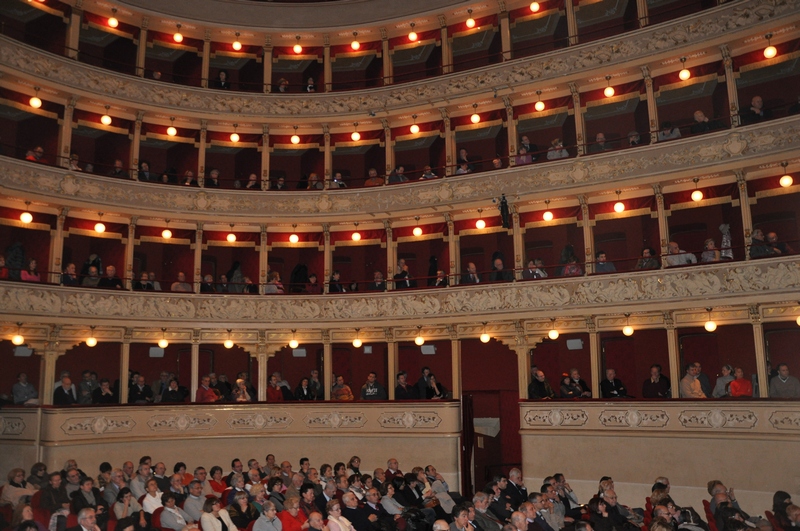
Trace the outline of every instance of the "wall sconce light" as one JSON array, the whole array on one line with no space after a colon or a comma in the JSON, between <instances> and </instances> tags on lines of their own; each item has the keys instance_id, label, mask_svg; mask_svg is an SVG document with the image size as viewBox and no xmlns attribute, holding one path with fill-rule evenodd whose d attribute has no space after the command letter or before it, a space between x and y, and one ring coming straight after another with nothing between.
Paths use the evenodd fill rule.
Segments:
<instances>
[{"instance_id":1,"label":"wall sconce light","mask_svg":"<svg viewBox=\"0 0 800 531\"><path fill-rule=\"evenodd\" d=\"M300 138L297 134L297 132L298 126L296 125L292 127L294 127L294 134L292 135L290 140L292 144L296 145L300 143Z\"/></svg>"},{"instance_id":2,"label":"wall sconce light","mask_svg":"<svg viewBox=\"0 0 800 531\"><path fill-rule=\"evenodd\" d=\"M476 228L483 230L486 226L485 222L482 218L482 209L478 209L479 218L476 222Z\"/></svg>"},{"instance_id":3,"label":"wall sconce light","mask_svg":"<svg viewBox=\"0 0 800 531\"><path fill-rule=\"evenodd\" d=\"M158 340L157 344L160 348L164 349L168 347L169 343L165 336L166 328L162 328L162 338Z\"/></svg>"},{"instance_id":4,"label":"wall sconce light","mask_svg":"<svg viewBox=\"0 0 800 531\"><path fill-rule=\"evenodd\" d=\"M634 328L629 324L629 319L630 313L625 313L624 315L626 318L626 324L622 329L622 331L623 335L628 336L632 336L634 332Z\"/></svg>"},{"instance_id":5,"label":"wall sconce light","mask_svg":"<svg viewBox=\"0 0 800 531\"><path fill-rule=\"evenodd\" d=\"M25 342L24 336L22 335L21 326L21 322L17 322L17 332L16 334L12 336L11 341L15 346L19 346L24 344Z\"/></svg>"},{"instance_id":6,"label":"wall sconce light","mask_svg":"<svg viewBox=\"0 0 800 531\"><path fill-rule=\"evenodd\" d=\"M117 28L119 24L119 22L115 15L116 15L117 11L117 8L112 8L112 16L108 18L107 22L109 27L113 28Z\"/></svg>"},{"instance_id":7,"label":"wall sconce light","mask_svg":"<svg viewBox=\"0 0 800 531\"><path fill-rule=\"evenodd\" d=\"M793 183L793 177L787 173L786 169L789 164L785 161L780 164L783 168L784 174L779 180L779 184L783 187L790 187Z\"/></svg>"},{"instance_id":8,"label":"wall sconce light","mask_svg":"<svg viewBox=\"0 0 800 531\"><path fill-rule=\"evenodd\" d=\"M357 39L357 33L355 30L353 33L354 39L351 43L350 45L352 50L357 50L360 48L360 44L358 40Z\"/></svg>"},{"instance_id":9,"label":"wall sconce light","mask_svg":"<svg viewBox=\"0 0 800 531\"><path fill-rule=\"evenodd\" d=\"M303 49L301 45L300 44L300 39L301 39L300 35L296 35L296 43L293 47L293 49L294 53L298 54L302 53Z\"/></svg>"},{"instance_id":10,"label":"wall sconce light","mask_svg":"<svg viewBox=\"0 0 800 531\"><path fill-rule=\"evenodd\" d=\"M420 129L416 122L417 115L413 113L412 118L414 122L410 127L410 133L415 134L419 133Z\"/></svg>"},{"instance_id":11,"label":"wall sconce light","mask_svg":"<svg viewBox=\"0 0 800 531\"><path fill-rule=\"evenodd\" d=\"M106 112L103 116L102 115L100 120L102 124L107 126L112 124L112 119L108 113L110 108L110 106L105 104L105 108Z\"/></svg>"},{"instance_id":12,"label":"wall sconce light","mask_svg":"<svg viewBox=\"0 0 800 531\"><path fill-rule=\"evenodd\" d=\"M173 35L173 38L176 43L181 43L183 40L183 35L180 33L181 25L179 22L176 26L178 31Z\"/></svg>"},{"instance_id":13,"label":"wall sconce light","mask_svg":"<svg viewBox=\"0 0 800 531\"><path fill-rule=\"evenodd\" d=\"M691 76L691 71L686 68L685 63L687 58L685 57L681 57L682 68L679 73L679 78L684 81L688 80Z\"/></svg>"},{"instance_id":14,"label":"wall sconce light","mask_svg":"<svg viewBox=\"0 0 800 531\"><path fill-rule=\"evenodd\" d=\"M477 112L477 103L473 103L473 109L474 111L470 118L470 120L473 124L477 124L481 121L481 117L480 116Z\"/></svg>"},{"instance_id":15,"label":"wall sconce light","mask_svg":"<svg viewBox=\"0 0 800 531\"><path fill-rule=\"evenodd\" d=\"M465 23L467 27L471 29L475 27L476 23L476 22L472 17L472 10L471 8L467 10L468 12L469 17L466 21Z\"/></svg>"},{"instance_id":16,"label":"wall sconce light","mask_svg":"<svg viewBox=\"0 0 800 531\"><path fill-rule=\"evenodd\" d=\"M231 338L231 329L227 329L227 339L223 342L223 346L227 349L231 349L234 345L234 343L232 339Z\"/></svg>"},{"instance_id":17,"label":"wall sconce light","mask_svg":"<svg viewBox=\"0 0 800 531\"><path fill-rule=\"evenodd\" d=\"M233 124L234 130L234 131L230 136L230 137L231 142L235 142L233 143L239 142L240 138L236 130L238 126L238 124Z\"/></svg>"},{"instance_id":18,"label":"wall sconce light","mask_svg":"<svg viewBox=\"0 0 800 531\"><path fill-rule=\"evenodd\" d=\"M771 45L771 37L774 35L771 33L764 35L768 42L768 46L764 50L764 57L768 59L774 58L777 54L777 50L775 46Z\"/></svg>"},{"instance_id":19,"label":"wall sconce light","mask_svg":"<svg viewBox=\"0 0 800 531\"><path fill-rule=\"evenodd\" d=\"M240 32L236 31L238 32L235 33L236 39L232 44L232 48L236 51L240 51L242 48L242 44L239 40Z\"/></svg>"},{"instance_id":20,"label":"wall sconce light","mask_svg":"<svg viewBox=\"0 0 800 531\"><path fill-rule=\"evenodd\" d=\"M362 341L359 337L359 333L360 329L356 327L356 336L352 343L352 345L356 348L360 348L362 345Z\"/></svg>"},{"instance_id":21,"label":"wall sconce light","mask_svg":"<svg viewBox=\"0 0 800 531\"><path fill-rule=\"evenodd\" d=\"M691 199L696 202L698 202L702 200L704 196L703 191L699 190L698 186L699 178L696 177L692 180L695 184L695 189L692 193L691 195Z\"/></svg>"},{"instance_id":22,"label":"wall sconce light","mask_svg":"<svg viewBox=\"0 0 800 531\"><path fill-rule=\"evenodd\" d=\"M360 241L361 239L361 235L358 231L358 227L359 223L358 222L354 222L355 230L352 235L351 237L353 241Z\"/></svg>"},{"instance_id":23,"label":"wall sconce light","mask_svg":"<svg viewBox=\"0 0 800 531\"><path fill-rule=\"evenodd\" d=\"M416 23L412 22L410 24L411 30L408 35L408 39L412 42L416 42L418 40L418 36L416 32L414 30L415 24Z\"/></svg>"},{"instance_id":24,"label":"wall sconce light","mask_svg":"<svg viewBox=\"0 0 800 531\"><path fill-rule=\"evenodd\" d=\"M300 343L296 340L295 335L296 330L292 329L292 338L289 342L289 347L293 349L294 349L298 348L299 344Z\"/></svg>"},{"instance_id":25,"label":"wall sconce light","mask_svg":"<svg viewBox=\"0 0 800 531\"><path fill-rule=\"evenodd\" d=\"M94 230L98 233L104 233L106 229L106 227L102 222L102 218L103 214L104 213L100 212L98 214L99 220L94 226Z\"/></svg>"},{"instance_id":26,"label":"wall sconce light","mask_svg":"<svg viewBox=\"0 0 800 531\"><path fill-rule=\"evenodd\" d=\"M177 132L177 130L174 126L175 117L170 117L171 124L167 129L167 135L172 137L176 136Z\"/></svg>"},{"instance_id":27,"label":"wall sconce light","mask_svg":"<svg viewBox=\"0 0 800 531\"><path fill-rule=\"evenodd\" d=\"M417 227L416 225L412 232L414 236L418 237L422 235L423 231L421 227L418 224L420 217L415 215L415 219L417 223Z\"/></svg>"},{"instance_id":28,"label":"wall sconce light","mask_svg":"<svg viewBox=\"0 0 800 531\"><path fill-rule=\"evenodd\" d=\"M172 232L168 227L170 220L168 219L165 220L167 227L162 232L162 238L166 239L170 239L172 236Z\"/></svg>"},{"instance_id":29,"label":"wall sconce light","mask_svg":"<svg viewBox=\"0 0 800 531\"><path fill-rule=\"evenodd\" d=\"M361 137L360 133L357 131L358 123L359 122L354 122L354 126L355 130L351 133L351 139L354 141L359 141Z\"/></svg>"},{"instance_id":30,"label":"wall sconce light","mask_svg":"<svg viewBox=\"0 0 800 531\"><path fill-rule=\"evenodd\" d=\"M296 233L292 233L289 237L289 242L294 244L299 242L299 237ZM292 224L293 230L296 230L296 224Z\"/></svg>"},{"instance_id":31,"label":"wall sconce light","mask_svg":"<svg viewBox=\"0 0 800 531\"><path fill-rule=\"evenodd\" d=\"M480 341L483 343L488 343L491 339L490 335L486 332L486 322L483 322L483 331L481 335L480 336Z\"/></svg>"}]
</instances>

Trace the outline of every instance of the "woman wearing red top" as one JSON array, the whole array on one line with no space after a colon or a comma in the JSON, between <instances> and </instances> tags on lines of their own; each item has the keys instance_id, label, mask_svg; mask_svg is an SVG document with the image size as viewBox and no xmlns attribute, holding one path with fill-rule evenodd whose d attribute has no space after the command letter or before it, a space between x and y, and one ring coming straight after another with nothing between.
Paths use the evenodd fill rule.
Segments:
<instances>
[{"instance_id":1,"label":"woman wearing red top","mask_svg":"<svg viewBox=\"0 0 800 531\"><path fill-rule=\"evenodd\" d=\"M222 468L218 466L213 466L210 471L210 477L209 484L214 492L217 496L221 495L227 487L227 486L223 477L223 472Z\"/></svg>"},{"instance_id":2,"label":"woman wearing red top","mask_svg":"<svg viewBox=\"0 0 800 531\"><path fill-rule=\"evenodd\" d=\"M752 383L749 379L744 378L744 373L742 368L736 367L734 372L735 380L731 381L729 385L730 390L729 395L732 397L752 397L753 393Z\"/></svg>"},{"instance_id":3,"label":"woman wearing red top","mask_svg":"<svg viewBox=\"0 0 800 531\"><path fill-rule=\"evenodd\" d=\"M308 529L309 525L305 514L299 511L299 498L291 497L284 502L284 511L279 512L278 517L282 524L282 531L303 531Z\"/></svg>"},{"instance_id":4,"label":"woman wearing red top","mask_svg":"<svg viewBox=\"0 0 800 531\"><path fill-rule=\"evenodd\" d=\"M277 375L271 375L269 385L267 389L267 402L283 402L283 393L278 383Z\"/></svg>"}]
</instances>

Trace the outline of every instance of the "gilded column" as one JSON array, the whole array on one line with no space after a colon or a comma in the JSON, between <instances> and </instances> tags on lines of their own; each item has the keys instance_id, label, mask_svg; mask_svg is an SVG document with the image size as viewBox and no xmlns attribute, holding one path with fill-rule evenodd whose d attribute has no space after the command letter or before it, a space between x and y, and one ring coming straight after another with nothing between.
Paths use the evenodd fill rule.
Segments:
<instances>
[{"instance_id":1,"label":"gilded column","mask_svg":"<svg viewBox=\"0 0 800 531\"><path fill-rule=\"evenodd\" d=\"M208 124L207 120L201 120L201 126L199 138L198 159L198 163L197 178L199 187L204 187L204 182L206 159Z\"/></svg>"},{"instance_id":2,"label":"gilded column","mask_svg":"<svg viewBox=\"0 0 800 531\"><path fill-rule=\"evenodd\" d=\"M49 282L56 284L60 283L60 276L59 272L63 269L62 264L63 254L64 226L66 218L69 212L69 207L61 207L56 222L56 227L54 231L51 231L50 248L50 259L49 270L51 273Z\"/></svg>"},{"instance_id":3,"label":"gilded column","mask_svg":"<svg viewBox=\"0 0 800 531\"><path fill-rule=\"evenodd\" d=\"M570 45L575 45L579 43L577 21L575 9L573 2L573 0L567 0L565 3L565 8L567 20L567 25Z\"/></svg>"},{"instance_id":4,"label":"gilded column","mask_svg":"<svg viewBox=\"0 0 800 531\"><path fill-rule=\"evenodd\" d=\"M650 142L655 144L657 141L657 135L659 128L658 112L653 87L653 81L650 72L649 67L642 65L641 70L645 82L649 122ZM636 0L639 1L647 1L645 0Z\"/></svg>"},{"instance_id":5,"label":"gilded column","mask_svg":"<svg viewBox=\"0 0 800 531\"><path fill-rule=\"evenodd\" d=\"M203 244L203 230L204 222L197 222L196 228L194 256L193 292L199 293L199 291L201 280L201 268Z\"/></svg>"},{"instance_id":6,"label":"gilded column","mask_svg":"<svg viewBox=\"0 0 800 531\"><path fill-rule=\"evenodd\" d=\"M680 382L681 378L679 345L678 332L675 326L673 314L671 311L665 311L663 314L664 323L667 335L667 339L669 362L669 376L671 384L671 394L672 398L680 398Z\"/></svg>"},{"instance_id":7,"label":"gilded column","mask_svg":"<svg viewBox=\"0 0 800 531\"><path fill-rule=\"evenodd\" d=\"M586 139L584 117L581 111L581 105L579 89L576 83L569 83L569 86L573 100L574 113L576 125L576 136L577 152L578 156L586 154L586 147L584 143Z\"/></svg>"},{"instance_id":8,"label":"gilded column","mask_svg":"<svg viewBox=\"0 0 800 531\"><path fill-rule=\"evenodd\" d=\"M142 123L143 124L144 111L136 111L136 116L130 149L130 177L133 181L138 179L138 173L140 150ZM154 167L149 170L154 172Z\"/></svg>"},{"instance_id":9,"label":"gilded column","mask_svg":"<svg viewBox=\"0 0 800 531\"><path fill-rule=\"evenodd\" d=\"M72 59L78 59L79 53L80 32L83 18L82 0L78 0L72 8L69 18L67 30L65 48L66 56Z\"/></svg>"},{"instance_id":10,"label":"gilded column","mask_svg":"<svg viewBox=\"0 0 800 531\"><path fill-rule=\"evenodd\" d=\"M506 110L507 120L507 132L508 144L509 166L515 166L515 156L517 152L516 142L518 137L517 130L517 126L514 113L513 100L508 96L503 96L503 102Z\"/></svg>"},{"instance_id":11,"label":"gilded column","mask_svg":"<svg viewBox=\"0 0 800 531\"><path fill-rule=\"evenodd\" d=\"M742 217L745 246L745 259L750 260L750 248L752 241L752 218L749 200L747 183L746 178L746 174L741 170L735 170L736 179L739 191L740 209Z\"/></svg>"},{"instance_id":12,"label":"gilded column","mask_svg":"<svg viewBox=\"0 0 800 531\"><path fill-rule=\"evenodd\" d=\"M498 15L501 39L502 59L504 61L512 60L512 43L511 39L509 14L506 8L505 1L503 0L499 0L498 4L499 4L500 11Z\"/></svg>"},{"instance_id":13,"label":"gilded column","mask_svg":"<svg viewBox=\"0 0 800 531\"><path fill-rule=\"evenodd\" d=\"M323 223L324 253L324 277L322 280L324 284L324 293L329 293L329 282L332 272L332 251L330 239L330 224L326 223Z\"/></svg>"},{"instance_id":14,"label":"gilded column","mask_svg":"<svg viewBox=\"0 0 800 531\"><path fill-rule=\"evenodd\" d=\"M130 290L132 289L133 277L133 268L135 244L136 226L138 222L138 216L133 216L128 225L128 230L127 241L125 247L125 252L124 257L125 261L124 274L123 272L125 289Z\"/></svg>"},{"instance_id":15,"label":"gilded column","mask_svg":"<svg viewBox=\"0 0 800 531\"><path fill-rule=\"evenodd\" d=\"M269 179L270 159L270 143L269 132L270 134L269 124L262 124L261 167L261 189L265 191L269 189L270 183Z\"/></svg>"},{"instance_id":16,"label":"gilded column","mask_svg":"<svg viewBox=\"0 0 800 531\"><path fill-rule=\"evenodd\" d=\"M585 245L586 270L586 274L590 274L594 272L594 257L595 247L593 237L593 229L591 225L589 206L588 205L586 196L580 194L578 197L580 203L582 216L584 245Z\"/></svg>"},{"instance_id":17,"label":"gilded column","mask_svg":"<svg viewBox=\"0 0 800 531\"><path fill-rule=\"evenodd\" d=\"M452 384L452 398L457 400L461 398L462 377L461 364L461 343L459 338L457 325L448 325L448 331L450 336L451 346L451 362Z\"/></svg>"},{"instance_id":18,"label":"gilded column","mask_svg":"<svg viewBox=\"0 0 800 531\"><path fill-rule=\"evenodd\" d=\"M202 88L208 88L209 84L210 66L211 44L211 30L205 30L202 55L201 74L201 84Z\"/></svg>"},{"instance_id":19,"label":"gilded column","mask_svg":"<svg viewBox=\"0 0 800 531\"><path fill-rule=\"evenodd\" d=\"M454 222L450 214L445 212L444 217L447 224L448 251L449 257L449 283L451 286L458 284L458 276L460 269L459 242L455 233Z\"/></svg>"},{"instance_id":20,"label":"gilded column","mask_svg":"<svg viewBox=\"0 0 800 531\"><path fill-rule=\"evenodd\" d=\"M272 77L273 71L273 47L271 43L271 35L267 35L265 38L265 42L262 47L263 55L263 92L267 93L271 92Z\"/></svg>"},{"instance_id":21,"label":"gilded column","mask_svg":"<svg viewBox=\"0 0 800 531\"><path fill-rule=\"evenodd\" d=\"M130 348L133 330L132 328L125 328L120 348L120 372L119 379L120 383L119 396L120 403L125 404L128 402L130 355Z\"/></svg>"},{"instance_id":22,"label":"gilded column","mask_svg":"<svg viewBox=\"0 0 800 531\"><path fill-rule=\"evenodd\" d=\"M385 150L386 174L388 175L395 166L395 157L394 142L392 138L391 127L387 119L380 119L384 130L385 140Z\"/></svg>"},{"instance_id":23,"label":"gilded column","mask_svg":"<svg viewBox=\"0 0 800 531\"><path fill-rule=\"evenodd\" d=\"M451 73L453 70L453 56L452 45L449 36L445 15L438 15L438 20L440 25L441 37L442 70L443 74Z\"/></svg>"},{"instance_id":24,"label":"gilded column","mask_svg":"<svg viewBox=\"0 0 800 531\"><path fill-rule=\"evenodd\" d=\"M652 185L656 200L659 232L660 240L660 245L659 252L662 257L666 255L668 250L669 232L664 200L662 189L660 183ZM666 265L662 259L661 267L665 268Z\"/></svg>"},{"instance_id":25,"label":"gilded column","mask_svg":"<svg viewBox=\"0 0 800 531\"><path fill-rule=\"evenodd\" d=\"M330 129L329 124L323 124L324 142L324 170L323 183L325 189L329 189L332 175L332 151Z\"/></svg>"},{"instance_id":26,"label":"gilded column","mask_svg":"<svg viewBox=\"0 0 800 531\"><path fill-rule=\"evenodd\" d=\"M589 334L590 352L591 378L592 398L600 398L601 365L600 352L601 354L599 333L597 331L595 318L591 316L586 318L586 323ZM526 372L530 373L530 369Z\"/></svg>"},{"instance_id":27,"label":"gilded column","mask_svg":"<svg viewBox=\"0 0 800 531\"><path fill-rule=\"evenodd\" d=\"M74 110L79 98L74 95L65 106L63 118L59 131L58 144L59 145L58 158L56 164L66 169L69 165L69 156L70 158L72 131Z\"/></svg>"},{"instance_id":28,"label":"gilded column","mask_svg":"<svg viewBox=\"0 0 800 531\"><path fill-rule=\"evenodd\" d=\"M191 370L191 378L190 397L195 398L199 383L199 356L201 333L201 329L192 329L192 341L190 349L191 357L190 372Z\"/></svg>"},{"instance_id":29,"label":"gilded column","mask_svg":"<svg viewBox=\"0 0 800 531\"><path fill-rule=\"evenodd\" d=\"M760 307L758 304L748 305L749 315L753 329L758 385L760 398L769 398L769 377L766 364L767 358L763 326L761 318Z\"/></svg>"},{"instance_id":30,"label":"gilded column","mask_svg":"<svg viewBox=\"0 0 800 531\"><path fill-rule=\"evenodd\" d=\"M514 274L516 279L518 280L522 278L522 273L525 263L525 249L522 231L521 232L520 216L515 205L510 205L513 226L513 235L512 233L514 252Z\"/></svg>"},{"instance_id":31,"label":"gilded column","mask_svg":"<svg viewBox=\"0 0 800 531\"><path fill-rule=\"evenodd\" d=\"M446 160L445 177L450 176L454 174L454 170L453 166L456 160L456 152L455 133L451 129L451 123L449 115L449 111L445 108L439 108L440 113L445 127L445 148Z\"/></svg>"},{"instance_id":32,"label":"gilded column","mask_svg":"<svg viewBox=\"0 0 800 531\"><path fill-rule=\"evenodd\" d=\"M738 92L737 89L736 79L733 66L733 61L728 46L723 44L720 48L722 54L725 71L726 86L729 104L729 109L731 124L732 128L740 125Z\"/></svg>"},{"instance_id":33,"label":"gilded column","mask_svg":"<svg viewBox=\"0 0 800 531\"><path fill-rule=\"evenodd\" d=\"M136 68L135 75L139 77L145 77L145 70L148 33L149 17L143 17L141 22L136 58Z\"/></svg>"},{"instance_id":34,"label":"gilded column","mask_svg":"<svg viewBox=\"0 0 800 531\"><path fill-rule=\"evenodd\" d=\"M323 77L325 92L332 92L332 66L330 44L330 39L328 34L323 34L323 41L324 46L323 51Z\"/></svg>"},{"instance_id":35,"label":"gilded column","mask_svg":"<svg viewBox=\"0 0 800 531\"><path fill-rule=\"evenodd\" d=\"M324 388L324 396L325 400L331 400L331 389L333 381L332 354L332 345L330 333L330 330L322 330L323 348L323 379L322 384Z\"/></svg>"},{"instance_id":36,"label":"gilded column","mask_svg":"<svg viewBox=\"0 0 800 531\"><path fill-rule=\"evenodd\" d=\"M391 220L384 220L384 228L386 233L387 251L387 280L393 277L395 264L397 263L397 242L394 241L393 236L393 231L391 225ZM391 290L395 289L393 282L387 282L387 289Z\"/></svg>"},{"instance_id":37,"label":"gilded column","mask_svg":"<svg viewBox=\"0 0 800 531\"><path fill-rule=\"evenodd\" d=\"M393 328L384 328L384 332L387 344L387 389L389 401L395 399L396 376L399 371L398 366L398 350Z\"/></svg>"},{"instance_id":38,"label":"gilded column","mask_svg":"<svg viewBox=\"0 0 800 531\"><path fill-rule=\"evenodd\" d=\"M383 85L389 85L393 83L393 70L392 57L390 50L387 28L383 27L380 28L382 44Z\"/></svg>"},{"instance_id":39,"label":"gilded column","mask_svg":"<svg viewBox=\"0 0 800 531\"><path fill-rule=\"evenodd\" d=\"M261 224L260 227L259 254L259 272L260 270L259 279L259 293L263 294L268 280L267 276L269 268L268 263L268 241L267 224Z\"/></svg>"}]
</instances>

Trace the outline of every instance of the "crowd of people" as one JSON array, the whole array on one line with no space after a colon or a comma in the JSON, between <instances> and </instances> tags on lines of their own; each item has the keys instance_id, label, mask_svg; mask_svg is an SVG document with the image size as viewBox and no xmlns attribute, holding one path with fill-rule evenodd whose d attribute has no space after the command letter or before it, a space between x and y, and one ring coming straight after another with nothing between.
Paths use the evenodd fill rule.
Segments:
<instances>
[{"instance_id":1,"label":"crowd of people","mask_svg":"<svg viewBox=\"0 0 800 531\"><path fill-rule=\"evenodd\" d=\"M364 471L359 456L331 465L325 462L315 469L308 457L301 457L297 471L289 460L278 464L274 455L269 453L263 466L255 459L233 459L229 473L217 464L209 469L198 465L190 474L185 462L176 462L170 475L166 464L145 456L117 467L108 462L101 463L96 477L82 471L75 460L68 460L60 471L49 472L45 463L34 463L27 478L24 468L11 469L0 496L0 505L6 506L0 528L16 531L190 531L196 529L207 531L631 531L646 530L653 531L781 531L800 525L800 507L793 504L790 493L776 491L767 519L746 513L738 503L734 490L715 478L706 484L710 499L704 502L703 515L673 499L669 478L657 477L642 509L619 499L612 477L601 477L596 493L582 504L562 472L544 478L541 485L529 490L518 467L492 478L481 490L463 495L451 487L433 465L417 466L403 474L396 458L388 458L385 468Z\"/></svg>"}]
</instances>

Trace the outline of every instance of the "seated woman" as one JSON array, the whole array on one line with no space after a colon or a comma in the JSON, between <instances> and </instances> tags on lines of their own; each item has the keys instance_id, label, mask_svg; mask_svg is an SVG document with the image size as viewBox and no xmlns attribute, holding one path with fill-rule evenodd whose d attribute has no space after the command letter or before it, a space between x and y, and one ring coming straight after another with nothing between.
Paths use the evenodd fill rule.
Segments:
<instances>
[{"instance_id":1,"label":"seated woman","mask_svg":"<svg viewBox=\"0 0 800 531\"><path fill-rule=\"evenodd\" d=\"M281 522L277 517L277 511L275 505L268 500L263 503L263 510L260 516L254 525L253 531L282 531L282 526Z\"/></svg>"},{"instance_id":2,"label":"seated woman","mask_svg":"<svg viewBox=\"0 0 800 531\"><path fill-rule=\"evenodd\" d=\"M200 528L204 531L236 531L236 526L231 520L228 511L221 508L221 504L219 499L215 497L208 497L204 503L200 523Z\"/></svg>"},{"instance_id":3,"label":"seated woman","mask_svg":"<svg viewBox=\"0 0 800 531\"><path fill-rule=\"evenodd\" d=\"M229 515L233 523L240 529L246 529L250 523L259 517L258 511L249 502L249 496L247 492L237 492L232 502L228 508Z\"/></svg>"},{"instance_id":4,"label":"seated woman","mask_svg":"<svg viewBox=\"0 0 800 531\"><path fill-rule=\"evenodd\" d=\"M209 484L211 488L216 495L220 495L227 487L224 480L223 471L221 467L217 466L213 466L209 473Z\"/></svg>"},{"instance_id":5,"label":"seated woman","mask_svg":"<svg viewBox=\"0 0 800 531\"><path fill-rule=\"evenodd\" d=\"M158 485L155 479L151 479L146 482L146 493L142 505L145 512L151 514L158 508L163 506L161 499L163 493L159 490Z\"/></svg>"},{"instance_id":6,"label":"seated woman","mask_svg":"<svg viewBox=\"0 0 800 531\"><path fill-rule=\"evenodd\" d=\"M267 284L265 287L265 294L284 294L284 290L283 286L281 282L280 273L277 271L271 271L269 275L269 279Z\"/></svg>"},{"instance_id":7,"label":"seated woman","mask_svg":"<svg viewBox=\"0 0 800 531\"><path fill-rule=\"evenodd\" d=\"M164 510L162 511L160 517L162 530L185 531L189 531L198 527L197 523L193 522L190 516L181 508L177 506L174 492L167 492L162 495L162 502Z\"/></svg>"},{"instance_id":8,"label":"seated woman","mask_svg":"<svg viewBox=\"0 0 800 531\"><path fill-rule=\"evenodd\" d=\"M28 269L20 271L20 280L27 282L40 282L40 276L37 269L37 263L36 259L29 259Z\"/></svg>"},{"instance_id":9,"label":"seated woman","mask_svg":"<svg viewBox=\"0 0 800 531\"><path fill-rule=\"evenodd\" d=\"M548 149L547 158L549 160L555 160L569 157L569 153L567 151L563 146L563 142L559 138L555 138L551 143L551 147Z\"/></svg>"},{"instance_id":10,"label":"seated woman","mask_svg":"<svg viewBox=\"0 0 800 531\"><path fill-rule=\"evenodd\" d=\"M328 524L329 531L355 531L355 530L351 522L341 515L341 502L334 498L327 503L326 507L328 514Z\"/></svg>"},{"instance_id":11,"label":"seated woman","mask_svg":"<svg viewBox=\"0 0 800 531\"><path fill-rule=\"evenodd\" d=\"M569 375L565 374L562 379L562 382L560 388L560 398L579 398L583 395L583 390L581 386L570 377Z\"/></svg>"},{"instance_id":12,"label":"seated woman","mask_svg":"<svg viewBox=\"0 0 800 531\"><path fill-rule=\"evenodd\" d=\"M254 401L254 397L250 395L247 389L246 381L242 379L236 379L236 386L231 394L231 400L235 402L250 402Z\"/></svg>"},{"instance_id":13,"label":"seated woman","mask_svg":"<svg viewBox=\"0 0 800 531\"><path fill-rule=\"evenodd\" d=\"M447 390L436 378L433 373L429 374L429 379L428 386L426 390L426 397L429 399L446 399L448 394Z\"/></svg>"},{"instance_id":14,"label":"seated woman","mask_svg":"<svg viewBox=\"0 0 800 531\"><path fill-rule=\"evenodd\" d=\"M705 239L704 246L704 250L701 255L701 263L707 263L716 262L720 261L720 251L716 248L715 243L713 238Z\"/></svg>"},{"instance_id":15,"label":"seated woman","mask_svg":"<svg viewBox=\"0 0 800 531\"><path fill-rule=\"evenodd\" d=\"M48 531L40 522L35 522L33 512L31 505L22 503L17 506L12 515L11 524L11 528L19 528L22 523L34 521L35 529L32 531Z\"/></svg>"},{"instance_id":16,"label":"seated woman","mask_svg":"<svg viewBox=\"0 0 800 531\"><path fill-rule=\"evenodd\" d=\"M285 498L282 492L284 485L282 479L279 477L271 477L268 482L267 487L270 502L274 505L277 511L282 512L284 509ZM280 468L277 469L280 475Z\"/></svg>"},{"instance_id":17,"label":"seated woman","mask_svg":"<svg viewBox=\"0 0 800 531\"><path fill-rule=\"evenodd\" d=\"M243 474L239 473L235 473L231 478L230 483L231 489L227 496L226 505L232 505L236 494L241 493L248 494L245 488L245 482Z\"/></svg>"},{"instance_id":18,"label":"seated woman","mask_svg":"<svg viewBox=\"0 0 800 531\"><path fill-rule=\"evenodd\" d=\"M144 529L149 526L142 507L134 497L128 487L123 487L118 493L116 501L113 506L113 510L117 520L130 517L134 525L138 529Z\"/></svg>"},{"instance_id":19,"label":"seated woman","mask_svg":"<svg viewBox=\"0 0 800 531\"><path fill-rule=\"evenodd\" d=\"M290 497L285 500L284 506L285 510L279 513L278 517L282 525L282 531L304 531L310 528L307 518L303 512L299 511L299 498L295 497Z\"/></svg>"},{"instance_id":20,"label":"seated woman","mask_svg":"<svg viewBox=\"0 0 800 531\"><path fill-rule=\"evenodd\" d=\"M266 490L266 485L259 483L251 486L249 490L250 496L252 500L251 504L256 510L259 515L263 514L265 505L268 502Z\"/></svg>"},{"instance_id":21,"label":"seated woman","mask_svg":"<svg viewBox=\"0 0 800 531\"><path fill-rule=\"evenodd\" d=\"M736 367L734 372L735 379L729 383L729 396L734 397L753 397L753 388L750 379L745 378L743 369L740 367Z\"/></svg>"}]
</instances>

